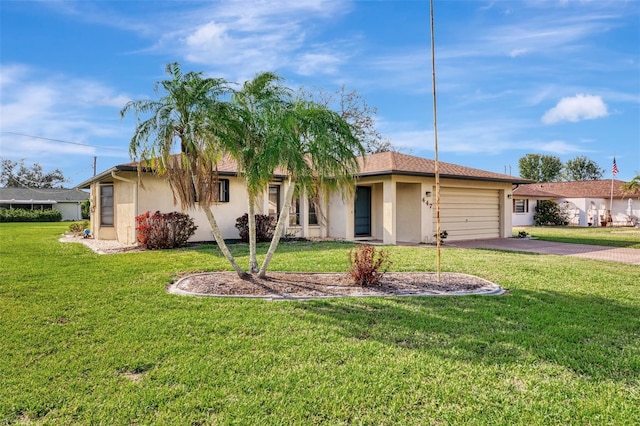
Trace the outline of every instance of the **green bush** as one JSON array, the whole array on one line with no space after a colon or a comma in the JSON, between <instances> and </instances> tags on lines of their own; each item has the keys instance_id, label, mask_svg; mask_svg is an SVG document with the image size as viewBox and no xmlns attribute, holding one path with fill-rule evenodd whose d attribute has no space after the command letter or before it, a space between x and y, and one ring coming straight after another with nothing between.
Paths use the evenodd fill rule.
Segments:
<instances>
[{"instance_id":1,"label":"green bush","mask_svg":"<svg viewBox=\"0 0 640 426\"><path fill-rule=\"evenodd\" d=\"M89 221L84 220L86 221L78 222L74 222L69 225L69 232L79 235L83 234L84 230L89 228Z\"/></svg>"},{"instance_id":2,"label":"green bush","mask_svg":"<svg viewBox=\"0 0 640 426\"><path fill-rule=\"evenodd\" d=\"M537 226L559 226L568 224L568 219L554 200L540 200L537 204L534 215L534 224Z\"/></svg>"},{"instance_id":3,"label":"green bush","mask_svg":"<svg viewBox=\"0 0 640 426\"><path fill-rule=\"evenodd\" d=\"M90 199L87 199L81 203L81 213L82 219L90 219Z\"/></svg>"},{"instance_id":4,"label":"green bush","mask_svg":"<svg viewBox=\"0 0 640 426\"><path fill-rule=\"evenodd\" d=\"M0 222L58 222L62 220L62 213L59 211L50 209L48 210L36 210L16 209L12 208L10 209L0 209Z\"/></svg>"},{"instance_id":5,"label":"green bush","mask_svg":"<svg viewBox=\"0 0 640 426\"><path fill-rule=\"evenodd\" d=\"M257 214L255 215L256 227L256 242L268 242L272 240L276 225L275 220L267 215ZM240 239L245 242L249 242L248 214L246 213L242 216L237 218L235 227L239 230Z\"/></svg>"}]
</instances>

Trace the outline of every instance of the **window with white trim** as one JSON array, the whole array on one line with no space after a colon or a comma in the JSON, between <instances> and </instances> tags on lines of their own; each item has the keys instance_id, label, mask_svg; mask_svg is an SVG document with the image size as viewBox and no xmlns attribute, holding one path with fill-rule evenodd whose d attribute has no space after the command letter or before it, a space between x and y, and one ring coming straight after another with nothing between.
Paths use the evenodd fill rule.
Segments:
<instances>
[{"instance_id":1,"label":"window with white trim","mask_svg":"<svg viewBox=\"0 0 640 426\"><path fill-rule=\"evenodd\" d=\"M514 199L513 202L513 212L516 213L528 213L529 211L529 200L527 199Z\"/></svg>"},{"instance_id":2,"label":"window with white trim","mask_svg":"<svg viewBox=\"0 0 640 426\"><path fill-rule=\"evenodd\" d=\"M301 213L301 198L297 198L292 202L289 213L289 225L294 226L301 225L300 217ZM318 225L318 221L315 204L312 199L308 199L308 212L307 216L308 220L308 225Z\"/></svg>"},{"instance_id":3,"label":"window with white trim","mask_svg":"<svg viewBox=\"0 0 640 426\"><path fill-rule=\"evenodd\" d=\"M103 226L114 226L114 199L113 201L114 189L113 184L106 185L100 185L100 224Z\"/></svg>"}]
</instances>

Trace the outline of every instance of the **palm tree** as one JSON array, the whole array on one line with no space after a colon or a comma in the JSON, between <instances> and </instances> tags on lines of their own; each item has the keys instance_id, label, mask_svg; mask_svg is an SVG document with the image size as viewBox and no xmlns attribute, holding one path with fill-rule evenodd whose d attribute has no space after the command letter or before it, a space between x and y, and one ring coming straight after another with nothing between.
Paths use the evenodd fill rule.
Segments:
<instances>
[{"instance_id":1,"label":"palm tree","mask_svg":"<svg viewBox=\"0 0 640 426\"><path fill-rule=\"evenodd\" d=\"M640 195L640 174L638 174L632 179L628 182L623 185L622 184L622 188L625 192L629 194Z\"/></svg>"},{"instance_id":2,"label":"palm tree","mask_svg":"<svg viewBox=\"0 0 640 426\"><path fill-rule=\"evenodd\" d=\"M130 153L133 158L138 158L139 173L146 168L168 180L175 200L179 198L182 208L199 207L204 211L215 239L222 252L241 278L248 276L237 263L225 243L211 208L212 204L218 201L218 191L210 190L218 185L217 164L223 152L222 144L216 135L225 123L227 106L219 99L231 91L225 79L204 78L201 73L190 72L183 74L178 63L171 63L166 66L166 71L170 78L156 83L155 92L161 97L157 100L140 100L128 102L121 111L122 118L134 110L137 120L136 127L130 143ZM150 116L141 120L140 115ZM175 153L178 144L180 151Z\"/></svg>"},{"instance_id":3,"label":"palm tree","mask_svg":"<svg viewBox=\"0 0 640 426\"><path fill-rule=\"evenodd\" d=\"M289 104L285 115L280 117L278 128L278 137L270 141L269 147L261 152L257 164L265 164L269 166L277 164L288 173L288 187L285 197L285 203L280 213L272 241L258 274L261 278L265 277L268 266L277 248L295 192L316 196L338 190L346 194L355 190L355 177L359 169L358 156L364 156L365 150L361 143L353 134L350 125L337 113L321 105L308 101L298 100Z\"/></svg>"},{"instance_id":4,"label":"palm tree","mask_svg":"<svg viewBox=\"0 0 640 426\"><path fill-rule=\"evenodd\" d=\"M239 173L244 177L248 195L248 217L250 260L250 270L252 274L258 272L256 237L255 207L257 198L264 190L273 176L277 163L275 158L265 154L276 142L279 135L277 130L290 99L291 93L289 89L281 85L282 78L271 72L264 72L257 75L251 80L244 83L241 89L232 94L230 106L230 115L226 121L227 125L223 129L226 133L221 136L225 143L225 148L233 158L237 161Z\"/></svg>"}]
</instances>

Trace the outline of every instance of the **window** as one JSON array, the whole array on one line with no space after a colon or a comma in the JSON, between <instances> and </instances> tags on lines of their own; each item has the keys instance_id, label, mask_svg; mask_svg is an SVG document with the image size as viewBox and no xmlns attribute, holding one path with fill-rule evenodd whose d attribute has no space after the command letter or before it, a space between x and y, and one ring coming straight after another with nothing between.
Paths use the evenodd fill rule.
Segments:
<instances>
[{"instance_id":1,"label":"window","mask_svg":"<svg viewBox=\"0 0 640 426\"><path fill-rule=\"evenodd\" d=\"M273 218L277 220L280 212L280 185L269 185L268 206L268 215Z\"/></svg>"},{"instance_id":2,"label":"window","mask_svg":"<svg viewBox=\"0 0 640 426\"><path fill-rule=\"evenodd\" d=\"M300 217L301 211L301 199L297 197L292 203L289 214L289 226L301 225ZM308 199L308 225L318 225L318 221L316 211L315 204L312 199Z\"/></svg>"},{"instance_id":3,"label":"window","mask_svg":"<svg viewBox=\"0 0 640 426\"><path fill-rule=\"evenodd\" d=\"M229 179L218 179L218 197L217 202L230 202L230 186ZM194 198L197 203L198 198L195 186L193 186Z\"/></svg>"},{"instance_id":4,"label":"window","mask_svg":"<svg viewBox=\"0 0 640 426\"><path fill-rule=\"evenodd\" d=\"M100 185L100 221L101 225L106 226L114 226L114 206L113 197L114 191L113 185Z\"/></svg>"},{"instance_id":5,"label":"window","mask_svg":"<svg viewBox=\"0 0 640 426\"><path fill-rule=\"evenodd\" d=\"M529 209L529 206L528 199L514 199L513 202L513 212L516 213L528 213Z\"/></svg>"},{"instance_id":6,"label":"window","mask_svg":"<svg viewBox=\"0 0 640 426\"><path fill-rule=\"evenodd\" d=\"M316 208L315 204L313 200L309 200L308 206L308 224L311 225L318 225L318 220L316 212Z\"/></svg>"},{"instance_id":7,"label":"window","mask_svg":"<svg viewBox=\"0 0 640 426\"><path fill-rule=\"evenodd\" d=\"M220 179L219 182L219 202L229 202L230 200L230 190L229 179Z\"/></svg>"},{"instance_id":8,"label":"window","mask_svg":"<svg viewBox=\"0 0 640 426\"><path fill-rule=\"evenodd\" d=\"M289 215L289 225L292 226L301 225L300 218L300 198L296 198L292 203L290 208Z\"/></svg>"}]
</instances>

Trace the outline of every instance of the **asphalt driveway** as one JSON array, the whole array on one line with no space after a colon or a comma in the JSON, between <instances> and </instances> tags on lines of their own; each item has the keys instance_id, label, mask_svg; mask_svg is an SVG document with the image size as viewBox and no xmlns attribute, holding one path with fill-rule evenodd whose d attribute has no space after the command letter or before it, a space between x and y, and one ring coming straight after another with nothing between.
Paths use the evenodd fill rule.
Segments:
<instances>
[{"instance_id":1,"label":"asphalt driveway","mask_svg":"<svg viewBox=\"0 0 640 426\"><path fill-rule=\"evenodd\" d=\"M515 238L492 239L445 243L448 247L498 250L528 252L543 254L550 254L616 262L629 264L640 265L640 249L608 247L604 246L574 244L551 242L526 238L523 239Z\"/></svg>"}]
</instances>

